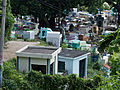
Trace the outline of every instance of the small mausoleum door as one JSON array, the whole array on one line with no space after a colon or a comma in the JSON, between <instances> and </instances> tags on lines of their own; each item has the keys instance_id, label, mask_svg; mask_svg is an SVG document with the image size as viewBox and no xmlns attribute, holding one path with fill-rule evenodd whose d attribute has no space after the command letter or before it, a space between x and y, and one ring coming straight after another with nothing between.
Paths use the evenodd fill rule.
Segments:
<instances>
[{"instance_id":1,"label":"small mausoleum door","mask_svg":"<svg viewBox=\"0 0 120 90\"><path fill-rule=\"evenodd\" d=\"M85 59L81 60L79 62L79 77L84 78L85 76Z\"/></svg>"}]
</instances>

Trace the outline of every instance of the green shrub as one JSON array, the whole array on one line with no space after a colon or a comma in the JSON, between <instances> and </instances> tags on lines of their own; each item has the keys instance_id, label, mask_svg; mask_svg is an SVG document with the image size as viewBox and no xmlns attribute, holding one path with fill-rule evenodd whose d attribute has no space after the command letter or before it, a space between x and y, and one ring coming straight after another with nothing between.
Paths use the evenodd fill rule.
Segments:
<instances>
[{"instance_id":1,"label":"green shrub","mask_svg":"<svg viewBox=\"0 0 120 90\"><path fill-rule=\"evenodd\" d=\"M37 42L37 40L35 39L30 39L32 40L26 39L24 39L24 41L29 42Z\"/></svg>"},{"instance_id":2,"label":"green shrub","mask_svg":"<svg viewBox=\"0 0 120 90\"><path fill-rule=\"evenodd\" d=\"M111 68L111 75L117 75L116 71L117 73L117 71L120 72L120 66L119 68L120 64L120 53L113 53L113 54L109 60Z\"/></svg>"},{"instance_id":3,"label":"green shrub","mask_svg":"<svg viewBox=\"0 0 120 90\"><path fill-rule=\"evenodd\" d=\"M100 70L101 67L99 63L97 62L93 64L93 69Z\"/></svg>"},{"instance_id":4,"label":"green shrub","mask_svg":"<svg viewBox=\"0 0 120 90\"><path fill-rule=\"evenodd\" d=\"M68 81L68 85L67 89L70 90L75 90L79 89L84 90L84 80L78 77L74 74L72 74L68 76L69 80Z\"/></svg>"},{"instance_id":5,"label":"green shrub","mask_svg":"<svg viewBox=\"0 0 120 90\"><path fill-rule=\"evenodd\" d=\"M3 90L17 90L18 89L17 82L16 84L15 80L7 79L3 79L2 86Z\"/></svg>"},{"instance_id":6,"label":"green shrub","mask_svg":"<svg viewBox=\"0 0 120 90\"><path fill-rule=\"evenodd\" d=\"M2 81L3 85L2 84L3 88L3 89L8 90L27 90L31 88L29 84L25 79L24 81L24 75L23 74L16 71L16 59L14 58L6 62L3 62L3 83Z\"/></svg>"},{"instance_id":7,"label":"green shrub","mask_svg":"<svg viewBox=\"0 0 120 90\"><path fill-rule=\"evenodd\" d=\"M117 72L117 75L109 78L105 78L98 75L97 75L90 79L85 79L77 77L75 74L68 75L64 76L60 75L47 75L43 74L40 72L36 71L32 71L25 74L20 73L16 71L16 69L15 65L16 59L13 59L9 61L3 63L3 80L2 85L3 90L97 90L119 90L120 88L120 73Z\"/></svg>"},{"instance_id":8,"label":"green shrub","mask_svg":"<svg viewBox=\"0 0 120 90\"><path fill-rule=\"evenodd\" d=\"M49 44L42 40L40 42L40 46L51 46Z\"/></svg>"},{"instance_id":9,"label":"green shrub","mask_svg":"<svg viewBox=\"0 0 120 90\"><path fill-rule=\"evenodd\" d=\"M32 89L36 88L36 90L39 89L37 90L41 89L40 90L43 88L44 80L44 76L45 75L41 74L41 72L34 71L30 72L27 74L26 73L25 80L27 80L31 86Z\"/></svg>"},{"instance_id":10,"label":"green shrub","mask_svg":"<svg viewBox=\"0 0 120 90\"><path fill-rule=\"evenodd\" d=\"M67 44L63 43L61 47L64 48L68 48Z\"/></svg>"}]
</instances>

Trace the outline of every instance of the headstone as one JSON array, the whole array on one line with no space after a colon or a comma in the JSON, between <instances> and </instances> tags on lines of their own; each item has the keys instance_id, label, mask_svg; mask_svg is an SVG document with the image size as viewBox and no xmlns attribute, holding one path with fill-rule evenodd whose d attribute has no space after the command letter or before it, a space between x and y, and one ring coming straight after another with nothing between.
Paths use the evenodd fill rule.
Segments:
<instances>
[{"instance_id":1,"label":"headstone","mask_svg":"<svg viewBox=\"0 0 120 90\"><path fill-rule=\"evenodd\" d=\"M42 28L41 26L40 32L40 36L39 34L40 39L46 38L47 34L47 32L51 32L53 31L49 28Z\"/></svg>"},{"instance_id":2,"label":"headstone","mask_svg":"<svg viewBox=\"0 0 120 90\"><path fill-rule=\"evenodd\" d=\"M62 38L62 34L59 33L61 32L47 32L46 41L47 42L52 44L58 47L60 47L61 42Z\"/></svg>"},{"instance_id":3,"label":"headstone","mask_svg":"<svg viewBox=\"0 0 120 90\"><path fill-rule=\"evenodd\" d=\"M34 31L24 31L23 34L23 38L26 39L31 39L29 40L34 39L35 39L35 36Z\"/></svg>"}]
</instances>

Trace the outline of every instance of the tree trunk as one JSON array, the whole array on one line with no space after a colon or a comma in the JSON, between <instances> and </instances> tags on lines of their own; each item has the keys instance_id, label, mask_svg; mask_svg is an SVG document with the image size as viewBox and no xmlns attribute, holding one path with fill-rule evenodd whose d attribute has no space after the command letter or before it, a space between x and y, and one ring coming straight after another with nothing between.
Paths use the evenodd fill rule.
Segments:
<instances>
[{"instance_id":1,"label":"tree trunk","mask_svg":"<svg viewBox=\"0 0 120 90\"><path fill-rule=\"evenodd\" d=\"M48 23L47 19L43 18L40 18L39 16L39 27L49 27L49 23Z\"/></svg>"},{"instance_id":2,"label":"tree trunk","mask_svg":"<svg viewBox=\"0 0 120 90\"><path fill-rule=\"evenodd\" d=\"M4 44L4 40L5 28L5 24L6 10L6 0L2 0L3 4L2 9L2 17L1 28L0 41L0 88L2 88L2 68L3 60L3 56Z\"/></svg>"},{"instance_id":3,"label":"tree trunk","mask_svg":"<svg viewBox=\"0 0 120 90\"><path fill-rule=\"evenodd\" d=\"M34 16L34 22L37 23L37 18L38 17Z\"/></svg>"},{"instance_id":4,"label":"tree trunk","mask_svg":"<svg viewBox=\"0 0 120 90\"><path fill-rule=\"evenodd\" d=\"M118 14L118 19L117 24L118 28L120 24L120 4L119 0L118 1L116 6L115 6L117 10Z\"/></svg>"},{"instance_id":5,"label":"tree trunk","mask_svg":"<svg viewBox=\"0 0 120 90\"><path fill-rule=\"evenodd\" d=\"M45 23L44 23L43 19L39 18L39 27L45 27Z\"/></svg>"},{"instance_id":6,"label":"tree trunk","mask_svg":"<svg viewBox=\"0 0 120 90\"><path fill-rule=\"evenodd\" d=\"M51 17L49 21L50 27L53 31L55 28L55 17Z\"/></svg>"},{"instance_id":7,"label":"tree trunk","mask_svg":"<svg viewBox=\"0 0 120 90\"><path fill-rule=\"evenodd\" d=\"M117 24L118 22L118 28L120 24L120 11L118 11L118 20Z\"/></svg>"}]
</instances>

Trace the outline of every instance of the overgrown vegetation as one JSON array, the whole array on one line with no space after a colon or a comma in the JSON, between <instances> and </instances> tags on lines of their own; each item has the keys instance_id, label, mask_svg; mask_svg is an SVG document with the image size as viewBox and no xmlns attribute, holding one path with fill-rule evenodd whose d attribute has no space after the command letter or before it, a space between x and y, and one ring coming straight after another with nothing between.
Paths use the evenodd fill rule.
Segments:
<instances>
[{"instance_id":1,"label":"overgrown vegetation","mask_svg":"<svg viewBox=\"0 0 120 90\"><path fill-rule=\"evenodd\" d=\"M11 12L10 0L7 0L7 4L6 13L6 17L5 30L5 43L8 39L9 40L12 28L13 28L14 21L14 17L12 13ZM2 5L2 1L0 0L0 9ZM0 10L0 15L1 15L2 15L2 10ZM1 21L2 17L0 16L0 21ZM0 29L1 27L1 22L0 23Z\"/></svg>"},{"instance_id":2,"label":"overgrown vegetation","mask_svg":"<svg viewBox=\"0 0 120 90\"><path fill-rule=\"evenodd\" d=\"M68 45L65 43L64 43L60 46L63 48L68 48Z\"/></svg>"},{"instance_id":3,"label":"overgrown vegetation","mask_svg":"<svg viewBox=\"0 0 120 90\"><path fill-rule=\"evenodd\" d=\"M119 73L120 71L120 53L115 53L115 51L109 60L111 68L111 75L116 75L118 70Z\"/></svg>"},{"instance_id":4,"label":"overgrown vegetation","mask_svg":"<svg viewBox=\"0 0 120 90\"><path fill-rule=\"evenodd\" d=\"M105 36L104 35L103 41L102 39L99 43L98 51L101 53L107 52L108 53L113 53L113 50L115 52L119 52L120 48L120 42L119 44L120 40L120 28L119 26L118 30L117 30L114 32Z\"/></svg>"},{"instance_id":5,"label":"overgrown vegetation","mask_svg":"<svg viewBox=\"0 0 120 90\"><path fill-rule=\"evenodd\" d=\"M107 79L99 76L97 75L90 79L84 79L80 78L73 74L71 75L61 76L63 75L44 75L39 72L35 71L30 72L25 74L20 73L16 71L16 59L14 59L3 63L3 90L92 90L99 89L97 90L106 89L108 90L112 89L113 90L118 89L116 90L120 89L120 82L119 77L120 79L120 75L118 72L116 76L111 77Z\"/></svg>"},{"instance_id":6,"label":"overgrown vegetation","mask_svg":"<svg viewBox=\"0 0 120 90\"><path fill-rule=\"evenodd\" d=\"M88 60L87 71L87 77L90 78L91 78L95 75L103 76L103 78L106 74L106 72L102 70L101 71L101 67L103 67L103 63L98 61L94 62L91 62L90 60L91 58L89 56Z\"/></svg>"},{"instance_id":7,"label":"overgrown vegetation","mask_svg":"<svg viewBox=\"0 0 120 90\"><path fill-rule=\"evenodd\" d=\"M24 39L24 41L29 42L37 42L37 40L35 39L30 39L32 40L26 39Z\"/></svg>"},{"instance_id":8,"label":"overgrown vegetation","mask_svg":"<svg viewBox=\"0 0 120 90\"><path fill-rule=\"evenodd\" d=\"M55 46L50 43L48 43L43 40L40 41L40 46Z\"/></svg>"}]
</instances>

